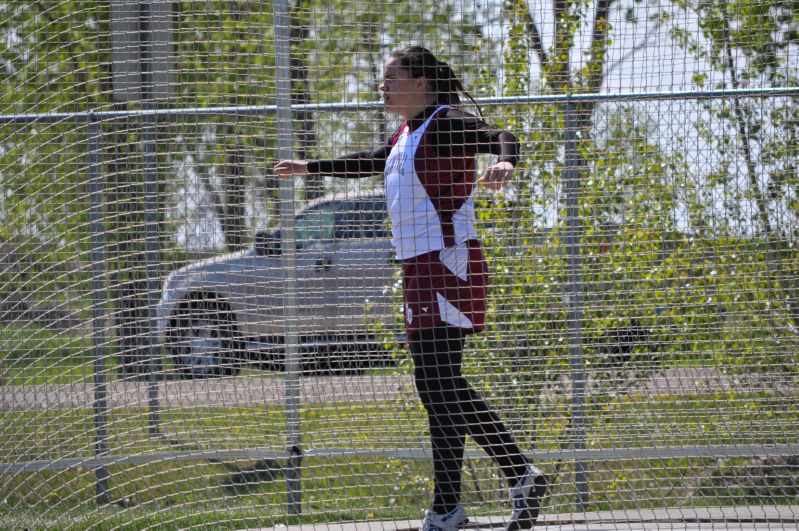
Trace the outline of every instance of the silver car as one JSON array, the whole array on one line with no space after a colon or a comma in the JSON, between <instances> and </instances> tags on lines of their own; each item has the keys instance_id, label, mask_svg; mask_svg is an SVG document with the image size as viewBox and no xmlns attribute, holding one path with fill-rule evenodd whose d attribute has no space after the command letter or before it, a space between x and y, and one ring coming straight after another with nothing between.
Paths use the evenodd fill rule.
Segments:
<instances>
[{"instance_id":1,"label":"silver car","mask_svg":"<svg viewBox=\"0 0 799 531\"><path fill-rule=\"evenodd\" d=\"M297 323L303 369L307 371L359 370L376 361L388 361L381 345L386 335L394 329L393 290L397 269L388 234L384 195L370 196L329 197L312 204L295 217ZM191 376L233 375L243 363L253 363L278 370L282 367L285 338L284 262L279 231L257 233L253 248L190 264L171 273L165 281L158 309L159 336L178 371Z\"/></svg>"}]
</instances>

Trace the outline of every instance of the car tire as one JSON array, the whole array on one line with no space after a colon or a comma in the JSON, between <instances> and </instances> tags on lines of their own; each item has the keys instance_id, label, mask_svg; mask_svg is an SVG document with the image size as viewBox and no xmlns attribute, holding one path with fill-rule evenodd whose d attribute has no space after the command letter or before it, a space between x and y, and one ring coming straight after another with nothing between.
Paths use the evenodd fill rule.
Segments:
<instances>
[{"instance_id":1,"label":"car tire","mask_svg":"<svg viewBox=\"0 0 799 531\"><path fill-rule=\"evenodd\" d=\"M180 305L169 332L169 348L173 365L180 375L187 378L199 378L233 376L238 372L241 363L235 319L227 304L214 298L205 296L196 296Z\"/></svg>"}]
</instances>

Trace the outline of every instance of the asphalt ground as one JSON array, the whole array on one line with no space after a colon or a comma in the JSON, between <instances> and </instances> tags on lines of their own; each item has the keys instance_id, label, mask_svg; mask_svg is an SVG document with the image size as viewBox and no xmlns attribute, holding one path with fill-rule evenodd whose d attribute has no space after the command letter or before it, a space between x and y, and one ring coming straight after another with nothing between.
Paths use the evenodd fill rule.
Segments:
<instances>
[{"instance_id":1,"label":"asphalt ground","mask_svg":"<svg viewBox=\"0 0 799 531\"><path fill-rule=\"evenodd\" d=\"M169 380L157 382L159 406L163 408L215 407L235 407L281 405L285 400L285 379L281 376L271 377L233 377L193 380ZM363 375L359 376L332 376L304 377L300 379L300 399L302 403L370 402L394 400L402 393L413 393L411 377L401 376L383 376ZM95 385L86 383L0 386L0 411L29 411L53 409L91 409L95 399ZM144 380L113 380L107 384L108 408L121 409L148 407L148 384Z\"/></svg>"},{"instance_id":2,"label":"asphalt ground","mask_svg":"<svg viewBox=\"0 0 799 531\"><path fill-rule=\"evenodd\" d=\"M221 407L236 407L280 405L284 403L286 384L283 374L273 374L269 376L243 376L194 380L167 379L155 382L160 408ZM758 374L729 376L709 368L681 368L665 370L647 378L632 380L620 379L619 387L624 393L651 396L671 394L730 392L747 393L766 392L794 396L799 395L799 381ZM389 401L414 395L412 376L406 375L365 375L303 376L300 380L300 402L306 404L326 404L348 402L370 402ZM32 411L54 409L90 409L94 405L96 386L87 382L65 384L15 385L0 385L0 411ZM108 408L113 409L139 408L148 406L149 386L144 380L118 379L107 383ZM570 393L570 384L564 375L564 381L546 388L536 388L543 399ZM589 396L593 387L604 383L589 379L587 389Z\"/></svg>"},{"instance_id":3,"label":"asphalt ground","mask_svg":"<svg viewBox=\"0 0 799 531\"><path fill-rule=\"evenodd\" d=\"M789 506L745 506L718 508L696 508L613 511L543 515L535 527L535 531L636 531L667 530L684 531L707 530L749 531L758 530L799 530L799 505ZM282 531L414 531L418 529L422 521L377 521L276 527L271 529ZM470 519L470 523L462 529L466 531L490 530L495 531L504 529L504 519L500 517L482 517Z\"/></svg>"}]
</instances>

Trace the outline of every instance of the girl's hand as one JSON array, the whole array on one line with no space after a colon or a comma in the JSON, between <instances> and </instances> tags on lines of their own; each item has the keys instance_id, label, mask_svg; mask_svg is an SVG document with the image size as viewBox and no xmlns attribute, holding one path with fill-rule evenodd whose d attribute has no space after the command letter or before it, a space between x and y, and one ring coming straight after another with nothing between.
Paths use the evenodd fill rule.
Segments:
<instances>
[{"instance_id":1,"label":"girl's hand","mask_svg":"<svg viewBox=\"0 0 799 531\"><path fill-rule=\"evenodd\" d=\"M503 161L488 167L477 182L490 189L495 191L501 189L509 180L514 170L513 164L507 161Z\"/></svg>"},{"instance_id":2,"label":"girl's hand","mask_svg":"<svg viewBox=\"0 0 799 531\"><path fill-rule=\"evenodd\" d=\"M276 163L272 168L275 174L281 177L287 178L290 177L299 177L308 175L307 162L306 160L283 160Z\"/></svg>"}]
</instances>

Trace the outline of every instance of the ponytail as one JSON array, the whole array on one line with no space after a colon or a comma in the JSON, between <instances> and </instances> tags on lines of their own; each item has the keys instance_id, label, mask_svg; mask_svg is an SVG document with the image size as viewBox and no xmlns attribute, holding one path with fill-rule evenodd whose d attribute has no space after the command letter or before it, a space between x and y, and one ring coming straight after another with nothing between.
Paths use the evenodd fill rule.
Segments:
<instances>
[{"instance_id":1,"label":"ponytail","mask_svg":"<svg viewBox=\"0 0 799 531\"><path fill-rule=\"evenodd\" d=\"M477 111L478 115L482 116L482 112L474 99L466 90L450 66L445 62L438 60L433 53L425 48L417 46L412 46L392 52L389 56L398 60L400 66L408 70L412 78L425 77L429 83L430 89L436 96L437 105L460 105L463 96L471 103Z\"/></svg>"}]
</instances>

